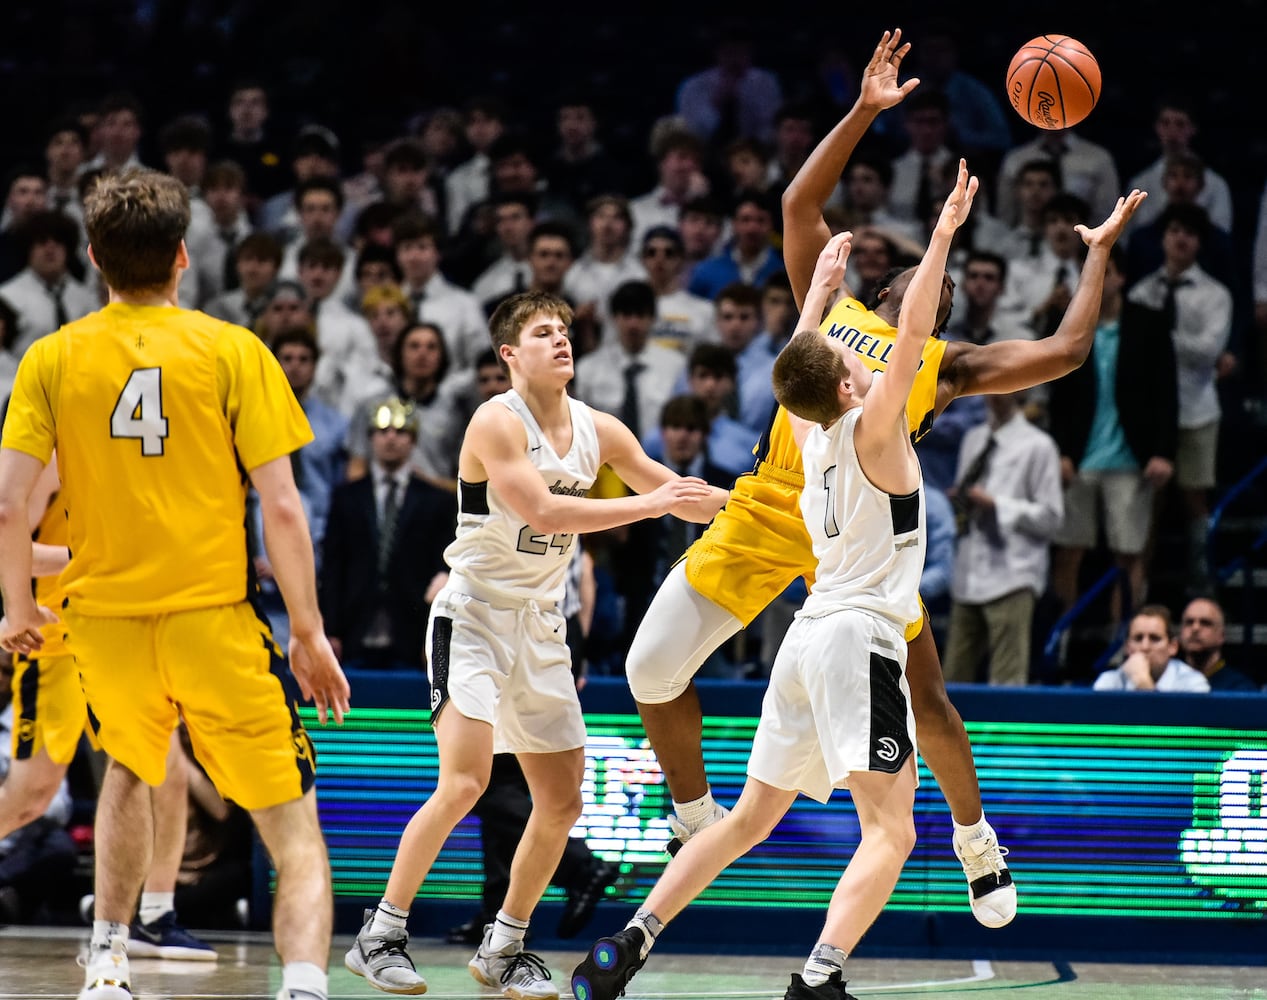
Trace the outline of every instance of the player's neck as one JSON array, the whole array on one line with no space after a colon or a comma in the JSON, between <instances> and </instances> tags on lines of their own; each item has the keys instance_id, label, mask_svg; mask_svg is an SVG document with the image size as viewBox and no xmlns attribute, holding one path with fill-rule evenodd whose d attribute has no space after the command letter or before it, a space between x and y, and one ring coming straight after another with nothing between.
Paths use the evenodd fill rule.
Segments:
<instances>
[{"instance_id":1,"label":"player's neck","mask_svg":"<svg viewBox=\"0 0 1267 1000\"><path fill-rule=\"evenodd\" d=\"M156 290L152 289L134 293L119 292L113 289L109 290L109 302L133 306L168 306L175 307L179 305L176 286L172 285L165 288Z\"/></svg>"},{"instance_id":2,"label":"player's neck","mask_svg":"<svg viewBox=\"0 0 1267 1000\"><path fill-rule=\"evenodd\" d=\"M550 426L559 426L570 425L570 413L565 385L556 385L524 383L516 385L512 380L512 385L526 404L539 425L543 430Z\"/></svg>"}]
</instances>

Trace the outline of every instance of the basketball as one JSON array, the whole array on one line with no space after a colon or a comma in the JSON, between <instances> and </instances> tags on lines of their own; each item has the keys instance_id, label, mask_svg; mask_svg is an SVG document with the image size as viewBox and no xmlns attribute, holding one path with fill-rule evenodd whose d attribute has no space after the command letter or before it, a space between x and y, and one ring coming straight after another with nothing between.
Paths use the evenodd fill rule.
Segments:
<instances>
[{"instance_id":1,"label":"basketball","mask_svg":"<svg viewBox=\"0 0 1267 1000\"><path fill-rule=\"evenodd\" d=\"M1085 119L1094 108L1101 91L1101 72L1096 59L1084 44L1066 35L1046 34L1030 40L1015 53L1007 72L1007 96L1017 113L1031 124L1043 129L1056 130L1073 126Z\"/></svg>"}]
</instances>

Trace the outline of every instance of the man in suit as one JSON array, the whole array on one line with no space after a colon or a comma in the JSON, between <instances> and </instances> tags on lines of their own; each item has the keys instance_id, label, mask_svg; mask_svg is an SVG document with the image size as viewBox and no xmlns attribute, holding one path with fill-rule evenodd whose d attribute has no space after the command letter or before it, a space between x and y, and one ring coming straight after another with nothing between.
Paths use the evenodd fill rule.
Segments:
<instances>
[{"instance_id":1,"label":"man in suit","mask_svg":"<svg viewBox=\"0 0 1267 1000\"><path fill-rule=\"evenodd\" d=\"M1077 598L1079 571L1084 553L1095 546L1102 518L1108 547L1129 581L1132 607L1139 607L1146 592L1145 554L1153 524L1153 496L1171 479L1176 454L1178 398L1175 351L1162 313L1124 298L1124 254L1116 246L1110 251L1095 338L1087 362L1052 384L1049 400L1050 430L1060 450L1065 499L1064 523L1054 539L1052 585L1064 609ZM1120 619L1119 592L1115 590L1112 617Z\"/></svg>"},{"instance_id":2,"label":"man in suit","mask_svg":"<svg viewBox=\"0 0 1267 1000\"><path fill-rule=\"evenodd\" d=\"M370 475L338 486L333 493L326 529L320 591L321 606L328 635L337 655L349 667L422 669L424 633L434 577L446 570L442 552L455 535L457 498L411 474L409 461L419 429L417 412L397 398L391 398L369 409L371 453Z\"/></svg>"}]
</instances>

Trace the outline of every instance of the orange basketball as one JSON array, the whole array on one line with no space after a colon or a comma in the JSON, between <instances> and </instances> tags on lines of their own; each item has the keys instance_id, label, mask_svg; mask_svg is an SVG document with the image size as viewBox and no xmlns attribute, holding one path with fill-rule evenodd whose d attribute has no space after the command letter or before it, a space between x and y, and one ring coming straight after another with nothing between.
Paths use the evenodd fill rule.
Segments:
<instances>
[{"instance_id":1,"label":"orange basketball","mask_svg":"<svg viewBox=\"0 0 1267 1000\"><path fill-rule=\"evenodd\" d=\"M1101 87L1101 72L1095 57L1082 43L1066 35L1046 34L1029 41L1016 52L1007 70L1007 95L1016 112L1033 125L1044 129L1057 130L1075 125L1088 116L1099 98Z\"/></svg>"}]
</instances>

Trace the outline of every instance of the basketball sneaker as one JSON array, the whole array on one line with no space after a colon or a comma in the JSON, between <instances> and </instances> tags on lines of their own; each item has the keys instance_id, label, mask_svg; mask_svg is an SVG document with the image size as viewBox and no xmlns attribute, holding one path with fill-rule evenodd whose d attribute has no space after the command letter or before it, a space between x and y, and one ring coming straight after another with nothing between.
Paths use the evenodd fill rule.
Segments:
<instances>
[{"instance_id":1,"label":"basketball sneaker","mask_svg":"<svg viewBox=\"0 0 1267 1000\"><path fill-rule=\"evenodd\" d=\"M784 1000L857 1000L845 990L846 984L840 972L833 972L826 982L817 986L810 986L805 983L800 973L791 974L791 982L785 994Z\"/></svg>"},{"instance_id":2,"label":"basketball sneaker","mask_svg":"<svg viewBox=\"0 0 1267 1000\"><path fill-rule=\"evenodd\" d=\"M591 948L587 956L573 971L571 982L575 1000L613 1000L624 995L626 987L635 974L645 963L642 952L646 937L639 927L628 927L609 937L600 938Z\"/></svg>"},{"instance_id":3,"label":"basketball sneaker","mask_svg":"<svg viewBox=\"0 0 1267 1000\"><path fill-rule=\"evenodd\" d=\"M133 957L191 961L215 961L219 957L213 947L197 938L177 923L175 911L169 911L151 923L146 924L136 920L130 926L128 945L129 954Z\"/></svg>"},{"instance_id":4,"label":"basketball sneaker","mask_svg":"<svg viewBox=\"0 0 1267 1000\"><path fill-rule=\"evenodd\" d=\"M78 1000L132 1000L133 995L130 989L127 940L119 934L110 939L109 946L104 948L89 949L86 955L81 955L79 961L86 969L85 985L78 996Z\"/></svg>"},{"instance_id":5,"label":"basketball sneaker","mask_svg":"<svg viewBox=\"0 0 1267 1000\"><path fill-rule=\"evenodd\" d=\"M559 993L551 981L551 975L540 956L524 950L522 941L514 941L495 951L489 947L494 924L486 925L483 939L475 955L467 965L473 978L484 986L501 990L504 996L517 1000L559 1000Z\"/></svg>"},{"instance_id":6,"label":"basketball sneaker","mask_svg":"<svg viewBox=\"0 0 1267 1000\"><path fill-rule=\"evenodd\" d=\"M375 909L365 909L364 923L352 947L345 955L345 967L355 974L363 977L373 986L382 991L399 995L421 995L427 991L427 983L416 971L416 967L407 952L408 934L404 929L393 929L381 934L371 933Z\"/></svg>"},{"instance_id":7,"label":"basketball sneaker","mask_svg":"<svg viewBox=\"0 0 1267 1000\"><path fill-rule=\"evenodd\" d=\"M684 844L695 834L717 822L728 814L729 810L716 803L713 813L701 823L693 827L689 827L678 818L676 814L670 814L666 817L669 825L675 836L668 841L665 849L671 856L675 856Z\"/></svg>"},{"instance_id":8,"label":"basketball sneaker","mask_svg":"<svg viewBox=\"0 0 1267 1000\"><path fill-rule=\"evenodd\" d=\"M1017 895L1011 874L1004 859L1008 853L1008 848L999 846L996 834L988 824L984 824L985 832L975 839L962 841L956 836L953 840L954 851L961 863L968 884L970 906L975 919L984 926L994 928L1005 926L1015 917L1017 905Z\"/></svg>"}]
</instances>

